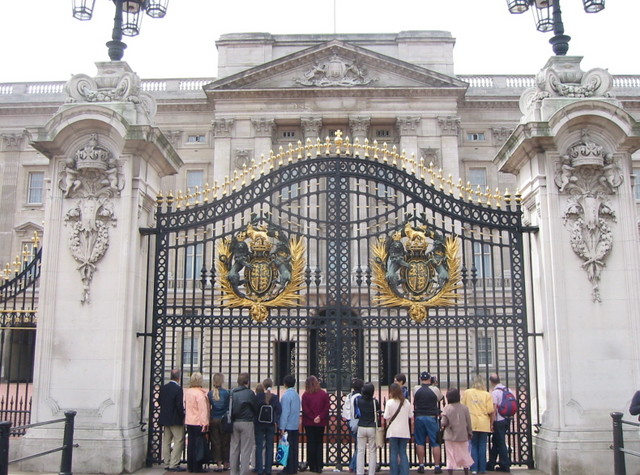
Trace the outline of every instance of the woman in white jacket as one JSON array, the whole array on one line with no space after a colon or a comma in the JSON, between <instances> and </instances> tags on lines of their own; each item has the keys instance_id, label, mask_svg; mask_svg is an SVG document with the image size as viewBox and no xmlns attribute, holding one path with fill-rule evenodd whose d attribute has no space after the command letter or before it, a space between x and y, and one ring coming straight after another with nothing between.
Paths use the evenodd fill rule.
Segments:
<instances>
[{"instance_id":1,"label":"woman in white jacket","mask_svg":"<svg viewBox=\"0 0 640 475\"><path fill-rule=\"evenodd\" d=\"M389 399L385 405L384 416L386 428L386 436L389 440L390 454L390 475L409 475L409 463L406 450L408 442L411 436L409 422L413 415L413 408L409 401L406 400L402 392L402 388L398 383L394 383L390 386Z\"/></svg>"}]
</instances>

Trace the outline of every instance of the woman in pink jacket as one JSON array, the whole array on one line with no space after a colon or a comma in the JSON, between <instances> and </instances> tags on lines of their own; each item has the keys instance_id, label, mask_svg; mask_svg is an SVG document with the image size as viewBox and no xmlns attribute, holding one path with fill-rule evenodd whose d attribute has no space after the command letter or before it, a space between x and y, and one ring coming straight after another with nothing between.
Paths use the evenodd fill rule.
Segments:
<instances>
[{"instance_id":1,"label":"woman in pink jacket","mask_svg":"<svg viewBox=\"0 0 640 475\"><path fill-rule=\"evenodd\" d=\"M307 438L307 450L309 469L311 472L321 473L323 468L323 444L324 430L328 423L329 413L329 397L326 391L322 390L318 379L314 376L310 376L306 381L305 392L302 396L302 423L304 427Z\"/></svg>"},{"instance_id":2,"label":"woman in pink jacket","mask_svg":"<svg viewBox=\"0 0 640 475\"><path fill-rule=\"evenodd\" d=\"M203 465L207 460L209 452L207 448L207 442L204 434L208 432L209 416L210 409L207 396L207 392L202 386L203 378L201 373L196 372L191 375L190 382L190 387L184 391L185 422L187 430L188 443L187 450L187 466L189 472L200 473L205 472Z\"/></svg>"}]
</instances>

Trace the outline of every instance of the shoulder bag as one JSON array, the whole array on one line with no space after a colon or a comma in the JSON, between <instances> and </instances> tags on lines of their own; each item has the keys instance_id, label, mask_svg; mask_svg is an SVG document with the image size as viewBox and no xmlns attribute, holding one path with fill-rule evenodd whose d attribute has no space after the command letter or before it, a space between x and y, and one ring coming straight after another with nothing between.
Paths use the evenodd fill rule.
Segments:
<instances>
[{"instance_id":1,"label":"shoulder bag","mask_svg":"<svg viewBox=\"0 0 640 475\"><path fill-rule=\"evenodd\" d=\"M391 424L395 419L398 415L403 406L404 402L401 404L399 404L398 408L390 420L389 420L384 429L384 434L386 440L386 433L388 429Z\"/></svg>"}]
</instances>

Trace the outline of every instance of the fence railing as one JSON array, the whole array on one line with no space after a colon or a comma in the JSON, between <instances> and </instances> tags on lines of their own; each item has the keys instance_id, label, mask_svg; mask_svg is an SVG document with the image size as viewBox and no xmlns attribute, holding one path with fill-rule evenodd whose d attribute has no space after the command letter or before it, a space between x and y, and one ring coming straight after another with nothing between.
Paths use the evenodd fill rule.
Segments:
<instances>
[{"instance_id":1,"label":"fence railing","mask_svg":"<svg viewBox=\"0 0 640 475\"><path fill-rule=\"evenodd\" d=\"M625 455L628 454L632 456L640 458L640 452L624 448L623 424L638 427L640 427L640 423L622 420L623 413L617 412L613 412L611 415L613 422L613 445L610 447L613 449L614 457L614 475L626 475L626 466Z\"/></svg>"},{"instance_id":2,"label":"fence railing","mask_svg":"<svg viewBox=\"0 0 640 475\"><path fill-rule=\"evenodd\" d=\"M65 411L65 417L64 418L21 426L11 429L11 421L0 421L0 475L8 475L8 465L11 463L19 462L61 451L61 458L59 475L72 475L72 462L73 448L79 445L73 443L74 435L74 421L77 411ZM53 424L61 422L65 422L63 437L62 446L13 460L9 460L9 446L10 436L13 431L23 431L29 428Z\"/></svg>"}]
</instances>

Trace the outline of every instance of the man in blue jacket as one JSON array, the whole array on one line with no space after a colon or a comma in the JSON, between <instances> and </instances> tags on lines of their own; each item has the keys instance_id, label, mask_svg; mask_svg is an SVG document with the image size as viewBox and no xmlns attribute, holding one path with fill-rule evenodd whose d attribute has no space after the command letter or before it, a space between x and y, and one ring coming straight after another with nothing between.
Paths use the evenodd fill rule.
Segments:
<instances>
[{"instance_id":1,"label":"man in blue jacket","mask_svg":"<svg viewBox=\"0 0 640 475\"><path fill-rule=\"evenodd\" d=\"M170 374L170 381L161 387L158 401L160 408L159 423L163 428L163 450L164 462L168 471L185 471L185 469L179 466L184 446L184 424L185 412L183 400L183 390L180 384L181 373L179 369L173 369Z\"/></svg>"},{"instance_id":2,"label":"man in blue jacket","mask_svg":"<svg viewBox=\"0 0 640 475\"><path fill-rule=\"evenodd\" d=\"M285 432L288 434L287 439L289 443L289 452L286 466L283 471L285 474L296 474L298 471L298 442L299 422L301 407L301 400L299 395L295 389L296 380L293 375L289 374L283 378L283 385L287 388L283 395L281 400L282 412L280 418L279 427L281 435Z\"/></svg>"}]
</instances>

